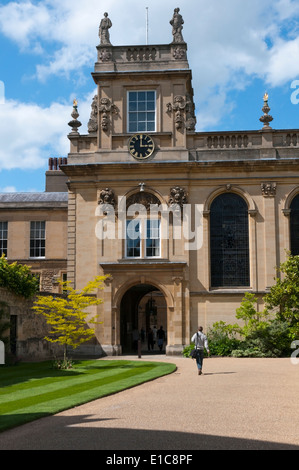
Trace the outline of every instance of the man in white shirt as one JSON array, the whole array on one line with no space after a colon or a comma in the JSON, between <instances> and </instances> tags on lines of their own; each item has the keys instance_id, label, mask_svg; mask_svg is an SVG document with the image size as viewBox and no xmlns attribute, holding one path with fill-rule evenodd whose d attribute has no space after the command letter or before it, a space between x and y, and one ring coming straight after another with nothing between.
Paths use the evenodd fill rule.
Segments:
<instances>
[{"instance_id":1,"label":"man in white shirt","mask_svg":"<svg viewBox=\"0 0 299 470\"><path fill-rule=\"evenodd\" d=\"M191 339L191 342L195 344L196 354L196 360L198 372L198 376L202 374L202 370L204 354L204 347L207 351L209 355L209 350L207 337L203 334L203 330L202 326L198 326L198 332L193 335Z\"/></svg>"}]
</instances>

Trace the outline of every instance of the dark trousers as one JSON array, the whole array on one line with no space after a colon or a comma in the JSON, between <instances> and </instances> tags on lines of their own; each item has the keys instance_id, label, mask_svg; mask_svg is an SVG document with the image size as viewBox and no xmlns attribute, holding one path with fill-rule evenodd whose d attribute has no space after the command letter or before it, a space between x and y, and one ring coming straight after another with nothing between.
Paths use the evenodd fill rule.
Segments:
<instances>
[{"instance_id":1,"label":"dark trousers","mask_svg":"<svg viewBox=\"0 0 299 470\"><path fill-rule=\"evenodd\" d=\"M201 370L203 365L204 353L204 351L200 349L197 349L196 354L196 361L198 369Z\"/></svg>"}]
</instances>

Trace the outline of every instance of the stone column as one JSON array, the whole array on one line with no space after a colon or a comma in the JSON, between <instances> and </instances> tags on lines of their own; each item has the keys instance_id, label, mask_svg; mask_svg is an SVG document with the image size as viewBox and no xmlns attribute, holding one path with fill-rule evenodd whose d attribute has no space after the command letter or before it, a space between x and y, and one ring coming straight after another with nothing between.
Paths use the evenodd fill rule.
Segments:
<instances>
[{"instance_id":1,"label":"stone column","mask_svg":"<svg viewBox=\"0 0 299 470\"><path fill-rule=\"evenodd\" d=\"M75 269L76 267L76 222L76 192L69 189L68 196L68 234L67 257L67 278L70 282L72 287L75 287L76 279Z\"/></svg>"},{"instance_id":2,"label":"stone column","mask_svg":"<svg viewBox=\"0 0 299 470\"><path fill-rule=\"evenodd\" d=\"M277 236L275 199L276 191L276 183L273 182L261 183L262 193L264 197L264 245L265 281L265 288L268 288L272 286L274 282L274 278L276 274L275 268L277 265Z\"/></svg>"},{"instance_id":3,"label":"stone column","mask_svg":"<svg viewBox=\"0 0 299 470\"><path fill-rule=\"evenodd\" d=\"M184 313L183 302L183 277L179 276L176 276L172 279L174 283L173 288L174 308L170 313L168 317L168 332L169 338L168 337L167 355L177 355L181 354L183 347L183 317Z\"/></svg>"}]
</instances>

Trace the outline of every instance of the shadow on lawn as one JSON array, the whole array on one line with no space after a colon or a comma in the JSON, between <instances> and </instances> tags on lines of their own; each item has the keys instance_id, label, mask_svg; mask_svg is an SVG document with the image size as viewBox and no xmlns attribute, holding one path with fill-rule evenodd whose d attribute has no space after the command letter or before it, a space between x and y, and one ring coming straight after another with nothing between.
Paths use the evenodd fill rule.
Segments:
<instances>
[{"instance_id":1,"label":"shadow on lawn","mask_svg":"<svg viewBox=\"0 0 299 470\"><path fill-rule=\"evenodd\" d=\"M105 422L111 420L108 418L102 419L87 415L67 416L56 415L1 433L0 450L110 450L150 450L152 455L156 450L173 450L177 452L181 450L190 453L197 450L299 450L299 446L290 444L214 435L208 435L196 433L156 430L117 428L117 418L115 422L115 427L105 427ZM144 458L148 454L141 454Z\"/></svg>"}]
</instances>

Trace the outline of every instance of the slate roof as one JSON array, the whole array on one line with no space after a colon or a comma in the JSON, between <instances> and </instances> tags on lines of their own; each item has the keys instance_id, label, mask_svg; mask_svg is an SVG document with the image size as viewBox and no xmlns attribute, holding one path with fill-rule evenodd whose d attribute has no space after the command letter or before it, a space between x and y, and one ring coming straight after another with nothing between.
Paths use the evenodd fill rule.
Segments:
<instances>
[{"instance_id":1,"label":"slate roof","mask_svg":"<svg viewBox=\"0 0 299 470\"><path fill-rule=\"evenodd\" d=\"M42 203L46 202L51 203L55 202L59 203L68 201L68 192L54 192L26 193L16 192L14 193L0 193L0 203Z\"/></svg>"}]
</instances>

